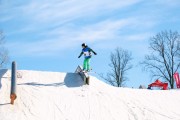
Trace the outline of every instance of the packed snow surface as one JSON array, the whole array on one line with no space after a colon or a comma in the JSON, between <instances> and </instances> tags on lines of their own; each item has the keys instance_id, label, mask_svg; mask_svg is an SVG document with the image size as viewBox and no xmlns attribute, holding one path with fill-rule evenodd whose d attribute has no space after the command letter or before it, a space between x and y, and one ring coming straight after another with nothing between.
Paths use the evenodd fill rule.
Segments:
<instances>
[{"instance_id":1,"label":"packed snow surface","mask_svg":"<svg viewBox=\"0 0 180 120\"><path fill-rule=\"evenodd\" d=\"M177 90L153 90L141 89L123 88L119 88L113 87L103 82L92 76L90 78L90 85L84 85L84 84L79 74L75 73L48 72L44 71L39 71L19 70L17 76L17 91L16 89L17 97L13 106L10 102L11 71L3 69L4 70L0 70L0 120L180 120L180 91L176 89Z\"/></svg>"}]
</instances>

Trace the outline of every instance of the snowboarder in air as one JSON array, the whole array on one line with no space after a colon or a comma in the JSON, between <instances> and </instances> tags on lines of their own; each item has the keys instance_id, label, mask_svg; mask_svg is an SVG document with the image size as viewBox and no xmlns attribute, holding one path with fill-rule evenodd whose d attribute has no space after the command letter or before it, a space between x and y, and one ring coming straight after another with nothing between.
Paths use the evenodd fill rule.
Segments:
<instances>
[{"instance_id":1,"label":"snowboarder in air","mask_svg":"<svg viewBox=\"0 0 180 120\"><path fill-rule=\"evenodd\" d=\"M84 60L83 67L83 71L85 71L89 72L90 70L90 60L92 55L91 52L95 54L93 55L97 55L97 53L95 52L84 43L82 44L82 48L83 48L81 53L80 54L78 58L80 58L84 53Z\"/></svg>"}]
</instances>

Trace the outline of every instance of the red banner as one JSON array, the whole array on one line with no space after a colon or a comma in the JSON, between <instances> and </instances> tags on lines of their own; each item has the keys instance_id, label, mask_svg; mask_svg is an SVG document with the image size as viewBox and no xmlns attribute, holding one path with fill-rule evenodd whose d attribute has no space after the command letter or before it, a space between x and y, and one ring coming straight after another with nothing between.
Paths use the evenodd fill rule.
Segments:
<instances>
[{"instance_id":1,"label":"red banner","mask_svg":"<svg viewBox=\"0 0 180 120\"><path fill-rule=\"evenodd\" d=\"M177 71L175 74L174 72L174 77L176 81L177 88L180 88L180 82L179 73Z\"/></svg>"}]
</instances>

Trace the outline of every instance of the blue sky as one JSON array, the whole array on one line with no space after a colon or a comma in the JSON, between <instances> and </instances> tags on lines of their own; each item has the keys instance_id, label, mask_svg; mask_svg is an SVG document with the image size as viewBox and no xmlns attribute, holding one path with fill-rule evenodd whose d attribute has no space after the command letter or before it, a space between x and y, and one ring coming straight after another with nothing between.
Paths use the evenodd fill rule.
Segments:
<instances>
[{"instance_id":1,"label":"blue sky","mask_svg":"<svg viewBox=\"0 0 180 120\"><path fill-rule=\"evenodd\" d=\"M128 73L129 81L125 84L129 87L137 87L141 84L148 85L151 81L149 73L143 72L138 63L144 59L144 55L149 53L148 44L148 39L163 30L175 30L179 32L180 24L180 0L102 0L28 0L18 0L14 1L8 0L0 0L0 29L3 30L6 37L6 47L8 48L11 61L17 61L19 69L28 70L41 70L46 71L69 72L74 72L77 66L83 62L83 57L79 59L77 58L81 51L81 44L84 42L88 44L98 55L92 58L91 63L93 70L99 73L107 73L110 69L108 65L110 62L110 53L113 52L116 47L120 47L129 51L132 52L133 59L132 63L134 67Z\"/></svg>"}]
</instances>

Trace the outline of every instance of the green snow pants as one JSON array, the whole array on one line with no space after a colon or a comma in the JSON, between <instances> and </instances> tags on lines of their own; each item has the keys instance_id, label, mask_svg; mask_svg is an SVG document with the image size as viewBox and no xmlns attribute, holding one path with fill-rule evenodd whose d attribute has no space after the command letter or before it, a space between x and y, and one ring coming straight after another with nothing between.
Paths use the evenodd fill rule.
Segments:
<instances>
[{"instance_id":1,"label":"green snow pants","mask_svg":"<svg viewBox=\"0 0 180 120\"><path fill-rule=\"evenodd\" d=\"M83 70L90 70L90 58L86 58L84 59Z\"/></svg>"}]
</instances>

